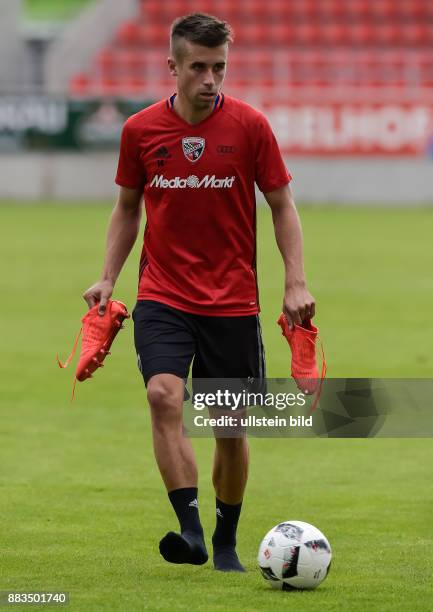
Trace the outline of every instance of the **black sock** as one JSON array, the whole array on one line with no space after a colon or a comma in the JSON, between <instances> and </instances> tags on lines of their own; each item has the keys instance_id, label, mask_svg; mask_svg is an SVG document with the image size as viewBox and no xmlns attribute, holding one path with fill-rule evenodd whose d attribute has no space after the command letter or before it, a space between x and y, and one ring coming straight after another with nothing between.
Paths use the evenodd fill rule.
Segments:
<instances>
[{"instance_id":1,"label":"black sock","mask_svg":"<svg viewBox=\"0 0 433 612\"><path fill-rule=\"evenodd\" d=\"M200 521L198 507L198 491L197 487L189 487L172 490L168 494L169 498L179 521L181 532L187 531L191 531L203 534L202 527Z\"/></svg>"},{"instance_id":2,"label":"black sock","mask_svg":"<svg viewBox=\"0 0 433 612\"><path fill-rule=\"evenodd\" d=\"M241 510L242 502L234 505L227 504L216 498L216 527L212 539L212 541L214 548L230 546L234 548L236 545L236 534L237 526Z\"/></svg>"}]
</instances>

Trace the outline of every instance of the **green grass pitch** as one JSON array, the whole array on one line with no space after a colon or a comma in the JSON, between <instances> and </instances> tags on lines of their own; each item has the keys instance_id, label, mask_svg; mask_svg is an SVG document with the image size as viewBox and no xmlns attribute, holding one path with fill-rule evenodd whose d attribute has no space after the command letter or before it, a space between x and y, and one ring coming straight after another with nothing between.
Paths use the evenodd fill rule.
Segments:
<instances>
[{"instance_id":1,"label":"green grass pitch","mask_svg":"<svg viewBox=\"0 0 433 612\"><path fill-rule=\"evenodd\" d=\"M39 21L60 21L69 19L76 16L80 10L89 5L92 0L63 0L60 2L57 0L24 0L23 7L24 18L28 20Z\"/></svg>"},{"instance_id":2,"label":"green grass pitch","mask_svg":"<svg viewBox=\"0 0 433 612\"><path fill-rule=\"evenodd\" d=\"M339 439L252 439L250 478L238 535L240 557L249 570L244 576L215 573L210 563L200 568L165 564L158 552L158 540L167 530L177 527L154 463L144 388L135 365L131 321L117 339L113 354L93 380L77 386L76 402L69 404L74 369L60 371L55 364L55 353L67 356L86 307L80 295L100 274L109 208L102 205L5 205L0 206L2 287L0 466L1 504L0 557L0 590L64 590L70 592L72 610L317 610L431 610L431 578L433 539L431 527L433 442L429 439ZM307 207L300 209L305 235L306 267L310 288L317 301L317 321L324 341L330 376L428 377L432 374L432 279L429 255L433 210L387 210ZM261 537L278 521L297 518L315 524L329 537L335 557L329 577L315 592L273 592L258 573L255 560ZM263 326L269 376L288 376L289 355L275 322L282 303L282 265L272 235L271 217L267 207L259 210L259 272ZM200 470L200 507L208 544L214 524L214 500L210 477L213 441L193 439ZM134 307L140 240L119 279L115 296Z\"/></svg>"}]
</instances>

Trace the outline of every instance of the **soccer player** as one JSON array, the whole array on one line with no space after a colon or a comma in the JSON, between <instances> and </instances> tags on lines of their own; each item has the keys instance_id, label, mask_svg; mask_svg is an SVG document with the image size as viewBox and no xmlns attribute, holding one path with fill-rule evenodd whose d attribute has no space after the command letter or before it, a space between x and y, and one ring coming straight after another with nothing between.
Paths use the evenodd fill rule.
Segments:
<instances>
[{"instance_id":1,"label":"soccer player","mask_svg":"<svg viewBox=\"0 0 433 612\"><path fill-rule=\"evenodd\" d=\"M102 278L83 294L89 308L98 303L102 315L120 272L139 232L143 193L147 219L139 270L138 298L133 314L136 353L150 405L155 458L180 525L180 533L170 532L160 541L160 553L170 563L204 564L208 558L198 509L197 468L190 440L182 434L184 383L192 363L192 378L265 378L265 362L260 325L256 267L256 221L255 182L272 210L276 240L284 262L283 310L291 327L314 315L315 303L306 286L303 267L302 236L299 220L289 185L291 178L285 167L274 135L264 115L244 102L222 93L232 33L229 24L211 16L198 13L179 18L172 24L168 68L176 83L176 93L128 118L123 129L116 182L121 189L110 220ZM248 447L246 437L216 439L212 479L216 495L216 526L212 538L214 568L223 571L245 571L236 553L236 532L248 474Z\"/></svg>"}]
</instances>

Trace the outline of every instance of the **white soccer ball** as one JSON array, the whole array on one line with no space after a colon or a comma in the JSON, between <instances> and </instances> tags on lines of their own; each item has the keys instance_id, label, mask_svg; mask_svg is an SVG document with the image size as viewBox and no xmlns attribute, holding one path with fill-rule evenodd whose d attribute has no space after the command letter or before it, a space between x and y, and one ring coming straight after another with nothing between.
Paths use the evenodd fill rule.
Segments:
<instances>
[{"instance_id":1,"label":"white soccer ball","mask_svg":"<svg viewBox=\"0 0 433 612\"><path fill-rule=\"evenodd\" d=\"M330 544L322 532L312 525L305 522L293 520L280 523L268 532L261 543L258 554L258 562L261 573L273 588L285 590L300 589L314 589L327 577L330 568L332 555Z\"/></svg>"}]
</instances>

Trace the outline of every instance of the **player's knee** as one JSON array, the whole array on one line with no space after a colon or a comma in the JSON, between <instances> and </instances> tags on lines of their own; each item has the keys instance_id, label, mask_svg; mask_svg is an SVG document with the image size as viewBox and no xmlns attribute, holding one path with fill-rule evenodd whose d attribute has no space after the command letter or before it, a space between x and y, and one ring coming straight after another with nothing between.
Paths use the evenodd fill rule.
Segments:
<instances>
[{"instance_id":1,"label":"player's knee","mask_svg":"<svg viewBox=\"0 0 433 612\"><path fill-rule=\"evenodd\" d=\"M160 385L156 385L148 389L147 394L148 401L151 408L154 409L166 408L172 406L174 403L174 395L171 390L163 386Z\"/></svg>"},{"instance_id":2,"label":"player's knee","mask_svg":"<svg viewBox=\"0 0 433 612\"><path fill-rule=\"evenodd\" d=\"M164 382L156 380L154 381L151 380L148 385L147 392L147 396L150 407L152 411L158 419L167 418L171 419L175 415L181 412L182 405L179 399L179 394L176 389Z\"/></svg>"}]
</instances>

